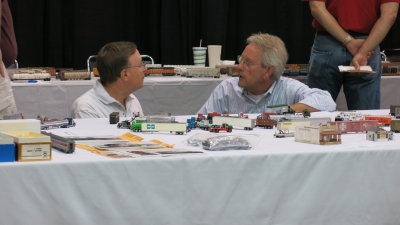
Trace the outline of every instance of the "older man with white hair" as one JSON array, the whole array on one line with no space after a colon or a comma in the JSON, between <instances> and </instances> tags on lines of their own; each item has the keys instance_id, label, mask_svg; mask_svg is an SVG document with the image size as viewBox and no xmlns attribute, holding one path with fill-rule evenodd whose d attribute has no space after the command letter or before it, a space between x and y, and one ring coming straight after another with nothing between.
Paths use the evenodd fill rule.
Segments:
<instances>
[{"instance_id":1,"label":"older man with white hair","mask_svg":"<svg viewBox=\"0 0 400 225\"><path fill-rule=\"evenodd\" d=\"M294 79L286 78L281 76L284 70L288 57L285 45L282 40L274 35L260 33L250 36L247 40L247 44L239 60L238 70L239 70L239 78L232 78L225 80L217 86L207 101L198 112L205 114L210 112L227 113L260 113L265 111L267 106L273 105L284 104L288 105L297 112L302 112L307 109L309 112L320 111L335 111L336 105L329 93L320 89L310 88L306 85Z\"/></svg>"}]
</instances>

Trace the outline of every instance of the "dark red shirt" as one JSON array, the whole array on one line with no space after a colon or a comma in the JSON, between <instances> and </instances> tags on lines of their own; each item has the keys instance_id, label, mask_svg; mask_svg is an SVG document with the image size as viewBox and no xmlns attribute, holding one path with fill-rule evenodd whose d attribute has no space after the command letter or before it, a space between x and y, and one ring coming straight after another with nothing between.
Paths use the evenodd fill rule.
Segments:
<instances>
[{"instance_id":1,"label":"dark red shirt","mask_svg":"<svg viewBox=\"0 0 400 225\"><path fill-rule=\"evenodd\" d=\"M384 3L391 2L400 2L400 0L302 0L305 1L318 1L325 2L327 10L335 17L339 24L344 30L349 31L365 34L369 34L369 33L380 16L380 5ZM314 19L311 25L319 31L325 31L325 29Z\"/></svg>"}]
</instances>

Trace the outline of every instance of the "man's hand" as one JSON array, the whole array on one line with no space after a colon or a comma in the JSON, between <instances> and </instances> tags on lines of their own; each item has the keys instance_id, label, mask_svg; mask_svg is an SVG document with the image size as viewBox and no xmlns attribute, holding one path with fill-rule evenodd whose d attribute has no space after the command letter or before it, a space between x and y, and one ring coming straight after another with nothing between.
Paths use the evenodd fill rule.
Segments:
<instances>
[{"instance_id":1,"label":"man's hand","mask_svg":"<svg viewBox=\"0 0 400 225\"><path fill-rule=\"evenodd\" d=\"M389 31L396 19L399 6L399 2L388 2L380 5L380 16L374 25L368 37L356 54L355 54L351 63L357 70L361 66L367 65L369 57L371 56L371 52L375 47L379 45Z\"/></svg>"},{"instance_id":2,"label":"man's hand","mask_svg":"<svg viewBox=\"0 0 400 225\"><path fill-rule=\"evenodd\" d=\"M304 111L305 110L306 110L310 112L315 112L320 111L312 107L302 103L296 103L292 105L290 105L290 108L294 110L296 112L300 113Z\"/></svg>"},{"instance_id":3,"label":"man's hand","mask_svg":"<svg viewBox=\"0 0 400 225\"><path fill-rule=\"evenodd\" d=\"M368 60L370 56L370 53L365 54L358 52L353 58L353 59L350 65L355 67L356 70L359 70L360 68L360 66L366 66L368 64Z\"/></svg>"}]
</instances>

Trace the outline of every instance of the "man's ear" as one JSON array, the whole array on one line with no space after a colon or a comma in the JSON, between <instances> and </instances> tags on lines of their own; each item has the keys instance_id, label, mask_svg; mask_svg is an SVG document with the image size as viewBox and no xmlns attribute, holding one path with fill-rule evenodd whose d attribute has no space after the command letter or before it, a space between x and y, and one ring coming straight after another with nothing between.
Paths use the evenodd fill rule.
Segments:
<instances>
[{"instance_id":1,"label":"man's ear","mask_svg":"<svg viewBox=\"0 0 400 225\"><path fill-rule=\"evenodd\" d=\"M123 79L125 79L127 76L127 71L128 70L124 69L122 70L121 70L120 74L120 78Z\"/></svg>"},{"instance_id":2,"label":"man's ear","mask_svg":"<svg viewBox=\"0 0 400 225\"><path fill-rule=\"evenodd\" d=\"M271 65L267 66L265 69L264 78L266 79L270 79L273 73L273 71L274 73L276 69L275 66Z\"/></svg>"}]
</instances>

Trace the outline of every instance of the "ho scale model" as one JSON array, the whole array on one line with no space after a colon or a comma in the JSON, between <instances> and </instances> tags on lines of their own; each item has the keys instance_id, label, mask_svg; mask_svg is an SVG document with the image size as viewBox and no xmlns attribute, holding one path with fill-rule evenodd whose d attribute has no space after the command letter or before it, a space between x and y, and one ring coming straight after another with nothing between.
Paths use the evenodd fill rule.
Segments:
<instances>
[{"instance_id":1,"label":"ho scale model","mask_svg":"<svg viewBox=\"0 0 400 225\"><path fill-rule=\"evenodd\" d=\"M212 124L215 125L219 125L228 124L232 126L233 128L242 127L246 130L252 130L255 126L255 119L251 119L244 117L240 117L222 116L213 116L212 119Z\"/></svg>"},{"instance_id":2,"label":"ho scale model","mask_svg":"<svg viewBox=\"0 0 400 225\"><path fill-rule=\"evenodd\" d=\"M174 132L177 134L182 134L186 133L190 131L186 123L177 123L179 122L171 123L150 122L145 121L135 120L135 121L131 123L131 130L137 132L156 132L163 131L172 133Z\"/></svg>"},{"instance_id":3,"label":"ho scale model","mask_svg":"<svg viewBox=\"0 0 400 225\"><path fill-rule=\"evenodd\" d=\"M300 126L296 127L295 137L295 141L300 142L314 144L324 145L337 144L341 144L341 135L339 131L338 132L338 127L337 125L325 124L327 125L309 126Z\"/></svg>"}]
</instances>

